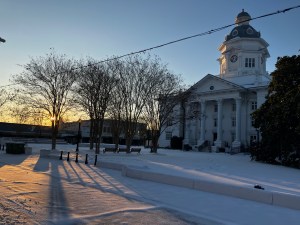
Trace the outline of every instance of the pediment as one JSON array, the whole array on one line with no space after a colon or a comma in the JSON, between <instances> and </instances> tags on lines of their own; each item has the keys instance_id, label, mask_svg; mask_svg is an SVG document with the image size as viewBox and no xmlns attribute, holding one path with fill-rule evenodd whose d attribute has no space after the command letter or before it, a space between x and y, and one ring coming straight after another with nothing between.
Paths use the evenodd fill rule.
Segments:
<instances>
[{"instance_id":1,"label":"pediment","mask_svg":"<svg viewBox=\"0 0 300 225\"><path fill-rule=\"evenodd\" d=\"M241 91L245 90L245 88L241 86L221 78L210 74L208 74L190 88L190 92L194 94L202 94L217 93L224 92Z\"/></svg>"}]
</instances>

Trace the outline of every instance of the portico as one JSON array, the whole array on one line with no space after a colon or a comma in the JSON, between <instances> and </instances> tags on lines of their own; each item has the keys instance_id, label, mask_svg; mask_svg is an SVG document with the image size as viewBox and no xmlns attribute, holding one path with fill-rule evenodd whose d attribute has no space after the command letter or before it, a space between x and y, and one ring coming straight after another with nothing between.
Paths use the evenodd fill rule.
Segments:
<instances>
[{"instance_id":1,"label":"portico","mask_svg":"<svg viewBox=\"0 0 300 225\"><path fill-rule=\"evenodd\" d=\"M191 104L196 105L199 105L199 113L198 117L191 117L187 115L190 118L186 124L185 130L186 130L184 142L185 144L189 144L188 143L196 148L202 145L206 142L215 147L220 148L229 147L234 146L235 148L240 147L241 143L241 126L242 122L241 111L242 98L239 96L228 96L227 98L225 93L224 95L222 95L226 97L207 98L204 96L199 96L200 100L196 103L195 100L189 103L190 105L187 107L191 108ZM195 140L187 134L194 133L190 131L195 127L194 132L196 132L196 140ZM199 123L200 127L198 130L197 123ZM234 140L232 140L232 134L234 134ZM213 137L216 136L216 139ZM194 123L194 127L192 126Z\"/></svg>"}]
</instances>

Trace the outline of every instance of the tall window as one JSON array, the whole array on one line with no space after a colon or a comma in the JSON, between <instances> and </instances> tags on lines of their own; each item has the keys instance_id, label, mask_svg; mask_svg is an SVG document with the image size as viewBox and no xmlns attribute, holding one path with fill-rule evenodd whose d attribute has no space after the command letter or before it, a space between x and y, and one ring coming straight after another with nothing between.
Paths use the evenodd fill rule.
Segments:
<instances>
[{"instance_id":1,"label":"tall window","mask_svg":"<svg viewBox=\"0 0 300 225\"><path fill-rule=\"evenodd\" d=\"M232 119L232 127L235 127L236 125L236 118L234 116Z\"/></svg>"},{"instance_id":2,"label":"tall window","mask_svg":"<svg viewBox=\"0 0 300 225\"><path fill-rule=\"evenodd\" d=\"M255 67L255 58L245 58L245 67L251 68Z\"/></svg>"},{"instance_id":3,"label":"tall window","mask_svg":"<svg viewBox=\"0 0 300 225\"><path fill-rule=\"evenodd\" d=\"M236 104L234 102L232 105L232 111L235 112L236 110Z\"/></svg>"},{"instance_id":4,"label":"tall window","mask_svg":"<svg viewBox=\"0 0 300 225\"><path fill-rule=\"evenodd\" d=\"M256 110L257 108L257 102L256 101L252 101L251 104L251 108L252 110Z\"/></svg>"},{"instance_id":5,"label":"tall window","mask_svg":"<svg viewBox=\"0 0 300 225\"><path fill-rule=\"evenodd\" d=\"M172 132L166 132L165 135L166 133L165 139L167 140L171 140L172 136Z\"/></svg>"},{"instance_id":6,"label":"tall window","mask_svg":"<svg viewBox=\"0 0 300 225\"><path fill-rule=\"evenodd\" d=\"M251 124L254 128L255 123L255 119L253 118L251 118Z\"/></svg>"},{"instance_id":7,"label":"tall window","mask_svg":"<svg viewBox=\"0 0 300 225\"><path fill-rule=\"evenodd\" d=\"M214 112L218 112L218 105L216 103L214 106Z\"/></svg>"},{"instance_id":8,"label":"tall window","mask_svg":"<svg viewBox=\"0 0 300 225\"><path fill-rule=\"evenodd\" d=\"M217 118L214 118L214 127L217 127L217 122L218 124Z\"/></svg>"}]
</instances>

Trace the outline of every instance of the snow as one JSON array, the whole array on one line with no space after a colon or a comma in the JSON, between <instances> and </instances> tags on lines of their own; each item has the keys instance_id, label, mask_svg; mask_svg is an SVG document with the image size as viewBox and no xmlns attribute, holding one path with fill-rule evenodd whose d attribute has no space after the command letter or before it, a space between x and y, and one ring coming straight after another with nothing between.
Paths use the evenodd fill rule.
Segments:
<instances>
[{"instance_id":1,"label":"snow","mask_svg":"<svg viewBox=\"0 0 300 225\"><path fill-rule=\"evenodd\" d=\"M221 184L232 185L240 187L253 188L254 183L264 187L266 192L289 194L296 197L300 197L300 175L299 170L255 162L250 160L249 155L240 154L232 155L221 153L186 152L174 150L159 149L157 154L150 154L148 149L143 149L141 154L111 153L99 154L97 166L94 166L94 152L85 147L80 147L79 163L74 163L75 155L75 145L58 145L56 154L50 158L41 158L38 153L42 149L50 149L50 144L29 144L33 149L33 155L11 155L0 152L0 224L246 224L292 224L299 224L300 218L300 210L292 209L203 191L139 179L134 179L124 175L124 171L114 170L101 167L101 164L109 163L117 165L124 165L133 170L180 177L190 179L213 182L217 185ZM59 160L59 150L64 150L64 160ZM66 160L66 151L71 151L70 162ZM89 164L85 164L85 154L89 154Z\"/></svg>"}]
</instances>

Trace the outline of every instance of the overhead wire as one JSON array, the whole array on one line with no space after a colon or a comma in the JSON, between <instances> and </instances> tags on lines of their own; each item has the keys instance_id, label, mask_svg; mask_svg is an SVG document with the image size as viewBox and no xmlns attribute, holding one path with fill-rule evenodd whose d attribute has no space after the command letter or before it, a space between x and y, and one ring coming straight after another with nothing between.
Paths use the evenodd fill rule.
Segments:
<instances>
[{"instance_id":1,"label":"overhead wire","mask_svg":"<svg viewBox=\"0 0 300 225\"><path fill-rule=\"evenodd\" d=\"M106 62L114 60L119 59L132 55L143 53L169 45L183 41L193 38L208 35L225 29L240 23L244 23L245 22L259 19L275 15L282 13L284 13L297 8L300 8L300 4L296 6L290 7L282 10L278 10L278 11L266 14L252 18L236 23L234 23L217 28L197 34L189 36L172 41L168 42L148 48L136 51L118 56L110 58L105 59L100 61L83 66L79 67L72 68L72 70L76 70L88 67L93 66ZM6 85L0 86L1 87L11 86L17 84L8 84L10 85Z\"/></svg>"}]
</instances>

